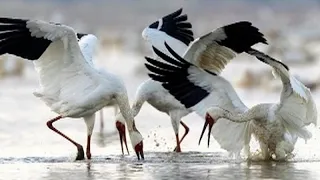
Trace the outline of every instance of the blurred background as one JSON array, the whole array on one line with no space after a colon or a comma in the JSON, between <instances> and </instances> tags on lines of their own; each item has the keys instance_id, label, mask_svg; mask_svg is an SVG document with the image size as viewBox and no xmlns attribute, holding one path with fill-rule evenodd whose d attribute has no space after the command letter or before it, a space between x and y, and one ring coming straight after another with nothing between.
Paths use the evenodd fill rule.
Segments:
<instances>
[{"instance_id":1,"label":"blurred background","mask_svg":"<svg viewBox=\"0 0 320 180\"><path fill-rule=\"evenodd\" d=\"M100 45L97 54L130 54L137 57L128 61L138 61L132 69L139 76L146 76L145 69L143 65L143 56L151 54L151 50L147 43L142 40L141 33L146 26L157 19L182 7L189 16L189 20L193 25L193 30L196 37L221 26L241 20L247 20L253 22L267 38L270 46L262 46L258 48L278 59L283 61L292 67L313 65L317 63L320 51L319 41L320 37L320 27L318 17L320 6L320 1L316 0L241 0L227 0L223 1L209 0L192 1L188 0L178 0L174 1L168 0L159 1L129 0L110 0L106 1L100 0L93 0L89 2L84 0L0 0L1 4L0 11L1 16L38 19L63 23L71 26L79 32L92 33L99 37ZM239 76L235 74L232 80L238 81L237 85L244 87L259 87L273 79L269 72L262 71L246 66ZM31 64L11 56L2 56L3 61L0 61L0 77L23 76L27 67ZM312 73L296 74L312 89L317 87L319 76L316 71ZM107 58L98 58L96 62L104 64L111 60ZM240 58L235 61L247 60L251 57ZM116 59L118 64L128 59Z\"/></svg>"},{"instance_id":2,"label":"blurred background","mask_svg":"<svg viewBox=\"0 0 320 180\"><path fill-rule=\"evenodd\" d=\"M163 0L159 1L143 0L89 0L0 0L0 16L37 19L62 23L69 25L79 32L95 34L99 39L99 46L95 55L96 64L120 76L124 81L128 89L130 100L133 100L137 86L148 78L144 65L144 56L152 56L151 47L141 38L141 33L144 28L158 19L183 7L183 13L187 13L196 37L227 24L243 20L251 21L267 38L269 45L259 45L255 47L288 64L293 74L311 89L318 103L320 98L318 91L320 80L319 68L320 50L320 1L314 0L198 0ZM67 141L47 129L45 122L55 116L45 104L31 94L38 86L37 77L32 63L13 56L3 55L0 62L0 120L2 124L0 128L1 156L56 155L75 154L75 148ZM280 80L274 79L271 73L271 68L244 53L233 60L226 68L222 75L228 79L236 89L244 103L250 107L256 103L269 102L278 102L281 89ZM145 149L152 151L172 151L175 143L171 123L168 116L155 110L151 106L146 104L136 118L138 127L145 139ZM101 136L98 120L95 129L97 142L92 151L93 155L111 153L120 154L120 147L118 141L118 135L115 131L113 108L105 108L104 115L105 125ZM204 122L196 115L192 114L183 119L191 128L189 134L182 145L182 150L211 151L219 149L218 145L208 149L204 143L200 147L196 143ZM57 127L77 141L85 145L85 127L83 122L72 120L66 120L57 123ZM304 155L309 155L313 157L314 153L309 153L309 145L303 145ZM27 151L21 147L29 147Z\"/></svg>"}]
</instances>

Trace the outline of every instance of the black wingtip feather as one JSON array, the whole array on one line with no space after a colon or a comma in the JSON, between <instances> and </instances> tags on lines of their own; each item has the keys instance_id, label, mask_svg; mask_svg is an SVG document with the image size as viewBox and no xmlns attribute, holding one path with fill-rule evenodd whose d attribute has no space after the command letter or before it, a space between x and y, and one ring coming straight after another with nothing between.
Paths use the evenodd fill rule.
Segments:
<instances>
[{"instance_id":1,"label":"black wingtip feather","mask_svg":"<svg viewBox=\"0 0 320 180\"><path fill-rule=\"evenodd\" d=\"M169 64L158 61L148 57L145 57L148 63L145 63L146 68L148 69L150 73L148 73L149 77L154 80L162 83L162 85L164 88L187 108L189 108L197 104L206 97L210 94L210 93L201 87L196 85L188 79L189 75L188 70L192 65L186 61L173 51L169 45L166 42L165 45L168 50L177 60L173 59L160 51L156 48L152 47L155 53L161 58Z\"/></svg>"},{"instance_id":2,"label":"black wingtip feather","mask_svg":"<svg viewBox=\"0 0 320 180\"><path fill-rule=\"evenodd\" d=\"M82 33L78 33L76 34L79 41L82 37L83 37L89 34Z\"/></svg>"},{"instance_id":3,"label":"black wingtip feather","mask_svg":"<svg viewBox=\"0 0 320 180\"><path fill-rule=\"evenodd\" d=\"M180 16L183 10L183 8L181 8L179 9L174 12L167 15L162 18L164 20L170 20L175 18L179 16L179 14Z\"/></svg>"},{"instance_id":4,"label":"black wingtip feather","mask_svg":"<svg viewBox=\"0 0 320 180\"><path fill-rule=\"evenodd\" d=\"M226 38L220 41L218 41L219 44L227 47L231 49L237 53L241 53L247 50L252 46L260 42L261 43L267 44L267 41L264 36L259 30L257 27L253 26L251 22L245 21L242 21L224 26L222 28L226 36Z\"/></svg>"},{"instance_id":5,"label":"black wingtip feather","mask_svg":"<svg viewBox=\"0 0 320 180\"><path fill-rule=\"evenodd\" d=\"M170 53L172 55L178 60L182 63L185 64L191 64L185 60L174 51L165 41L164 44L167 49Z\"/></svg>"},{"instance_id":6,"label":"black wingtip feather","mask_svg":"<svg viewBox=\"0 0 320 180\"><path fill-rule=\"evenodd\" d=\"M188 22L184 22L182 23L178 23L177 26L181 32L183 30L187 30L191 33L188 35L193 35L193 33L190 29L189 31L189 28L192 28L192 24Z\"/></svg>"},{"instance_id":7,"label":"black wingtip feather","mask_svg":"<svg viewBox=\"0 0 320 180\"><path fill-rule=\"evenodd\" d=\"M21 24L25 25L28 20L24 19L10 18L4 17L0 17L0 23L5 24Z\"/></svg>"},{"instance_id":8,"label":"black wingtip feather","mask_svg":"<svg viewBox=\"0 0 320 180\"><path fill-rule=\"evenodd\" d=\"M159 50L153 46L152 45L153 50L157 56L158 56L165 61L172 65L174 65L180 67L184 67L187 65L185 64L184 64L174 59L173 59Z\"/></svg>"},{"instance_id":9,"label":"black wingtip feather","mask_svg":"<svg viewBox=\"0 0 320 180\"><path fill-rule=\"evenodd\" d=\"M156 21L149 25L149 28L153 28L155 29L159 28L159 30L164 32L170 36L180 41L188 46L194 39L192 29L191 31L192 25L188 20L187 22L188 18L187 14L185 14L181 15L183 8L181 8L176 11L167 15L162 18L162 24L160 28L158 26L160 25L159 21ZM188 33L182 33L181 29L182 30L190 30L186 32Z\"/></svg>"},{"instance_id":10,"label":"black wingtip feather","mask_svg":"<svg viewBox=\"0 0 320 180\"><path fill-rule=\"evenodd\" d=\"M178 71L182 69L176 66L174 66L158 61L159 60L155 60L151 58L146 57L147 62L149 62L149 63L154 65L155 66L160 68L165 69L172 71Z\"/></svg>"},{"instance_id":11,"label":"black wingtip feather","mask_svg":"<svg viewBox=\"0 0 320 180\"><path fill-rule=\"evenodd\" d=\"M175 22L180 22L189 20L188 19L188 18L187 14L185 14L180 16L179 16L173 19Z\"/></svg>"},{"instance_id":12,"label":"black wingtip feather","mask_svg":"<svg viewBox=\"0 0 320 180\"><path fill-rule=\"evenodd\" d=\"M21 19L10 18L0 17L0 54L6 54L6 53L14 55L30 60L36 60L40 58L40 57L47 48L50 45L51 41L41 38L32 37L30 32L26 25L29 20Z\"/></svg>"}]
</instances>

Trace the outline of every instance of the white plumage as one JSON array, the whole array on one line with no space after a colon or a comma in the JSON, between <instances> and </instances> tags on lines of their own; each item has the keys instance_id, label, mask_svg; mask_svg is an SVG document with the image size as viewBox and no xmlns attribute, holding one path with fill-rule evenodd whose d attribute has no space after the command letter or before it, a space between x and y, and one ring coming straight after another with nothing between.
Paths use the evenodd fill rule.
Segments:
<instances>
[{"instance_id":1,"label":"white plumage","mask_svg":"<svg viewBox=\"0 0 320 180\"><path fill-rule=\"evenodd\" d=\"M165 89L164 89L160 83L155 81L151 79L148 79L139 86L136 92L132 107L132 112L134 117L138 115L144 103L147 102L152 106L158 110L158 111L166 113L170 117L173 129L176 136L176 145L175 152L181 152L181 148L180 145L183 140L188 133L189 129L186 124L181 121L181 117L182 118L192 112L187 109L177 100ZM179 139L179 123L185 128L185 132L181 139ZM122 115L118 114L116 117L116 122L124 120Z\"/></svg>"},{"instance_id":2,"label":"white plumage","mask_svg":"<svg viewBox=\"0 0 320 180\"><path fill-rule=\"evenodd\" d=\"M188 46L183 43L177 39L174 38L162 31L157 30L159 29L155 29L149 28L148 27L144 29L142 33L142 37L149 43L153 46L157 47L157 48L165 50L164 53L169 54L170 54L166 49L164 45L164 42L166 42L171 45L170 46L174 48L178 54L184 54ZM154 57L156 57L156 54L154 54Z\"/></svg>"},{"instance_id":3,"label":"white plumage","mask_svg":"<svg viewBox=\"0 0 320 180\"><path fill-rule=\"evenodd\" d=\"M161 112L163 112L169 115L171 119L172 124L176 138L176 152L181 152L180 144L185 137L188 133L189 129L181 120L181 118L189 114L191 111L187 109L178 101L165 89L161 85L160 83L155 81L151 79L148 79L139 86L136 92L135 98L132 106L132 110L134 117L137 116L141 109L144 102L148 102L152 106ZM183 9L179 9L178 11L171 13L156 21L144 29L142 33L142 37L149 43L153 46L166 50L164 43L166 41L171 44L174 49L182 56L187 48L187 44L189 44L193 39L193 34L192 30L188 30L193 26L187 21L187 15L181 15ZM179 140L179 123L185 128L185 132L182 138ZM123 118L120 113L116 118L116 122L122 120L123 122ZM158 56L154 53L155 57Z\"/></svg>"},{"instance_id":4,"label":"white plumage","mask_svg":"<svg viewBox=\"0 0 320 180\"><path fill-rule=\"evenodd\" d=\"M147 27L142 31L142 37L153 46L161 50L166 54L170 56L171 55L164 46L164 42L167 42L178 54L183 55L185 52L189 44L194 40L193 36L192 25L188 20L188 18L186 14L181 15L182 11L182 7L180 9L163 17L157 21L154 22ZM155 53L153 57L158 57Z\"/></svg>"},{"instance_id":5,"label":"white plumage","mask_svg":"<svg viewBox=\"0 0 320 180\"><path fill-rule=\"evenodd\" d=\"M157 81L162 82L162 86L166 89L189 110L194 111L202 117L205 118L206 109L215 105L220 105L234 112L244 112L247 108L240 100L230 83L222 77L218 76L228 62L238 53L245 52L253 45L259 42L266 43L266 41L258 29L248 22L237 22L220 28L201 37L195 40L189 45L188 49L184 54L184 59L179 55L166 42L166 51L159 50L154 46L154 50L156 53L165 63L148 58L146 58L149 63L145 65L153 74L148 74L151 78ZM222 121L215 126L218 131L211 132L222 148L230 152L239 153L242 148L246 138L243 136L239 136L233 140L230 140L230 133L238 134L240 135L244 133L244 128L248 127L247 124L239 124ZM169 56L164 53L169 51L171 55ZM174 59L169 58L174 56Z\"/></svg>"},{"instance_id":6,"label":"white plumage","mask_svg":"<svg viewBox=\"0 0 320 180\"><path fill-rule=\"evenodd\" d=\"M245 129L245 133L249 135L252 134L256 137L260 144L262 159L269 159L275 155L275 159L280 160L284 160L291 154L294 149L294 146L298 137L308 140L312 137L311 133L307 130L305 126L311 124L309 123L317 124L317 110L310 91L300 82L291 75L287 66L280 62L256 50L253 49L247 52L254 55L263 62L273 67L275 71L281 79L283 86L280 102L275 104L258 104L244 112L239 114L229 111L218 106L208 109L208 115L215 121L224 121L219 118L227 118L223 120L233 121L239 123L243 122L250 123L250 128Z\"/></svg>"},{"instance_id":7,"label":"white plumage","mask_svg":"<svg viewBox=\"0 0 320 180\"><path fill-rule=\"evenodd\" d=\"M176 70L172 70L174 74L166 74L166 72L155 72L159 75L151 75L152 78L161 82L165 80L163 84L176 99L186 106L192 111L194 111L203 118L205 118L206 110L210 107L217 105L221 106L233 112L239 113L244 112L247 108L240 100L230 83L222 77L211 74L191 64L188 64L187 61L178 66ZM227 121L218 121L216 125L213 128L212 134L222 148L232 153L238 154L241 150L245 142L244 132L247 125L245 124L240 124ZM167 62L172 61L162 53L155 48L155 51L161 58ZM165 64L156 66L148 57L147 61L154 66L162 69L166 69ZM180 89L174 87L176 86L182 86L183 84L187 84L188 85ZM151 72L155 73L154 70L147 65L147 67ZM230 134L234 134L231 139ZM188 89L184 92L181 92L185 89ZM209 145L209 138L208 140L208 147Z\"/></svg>"},{"instance_id":8,"label":"white plumage","mask_svg":"<svg viewBox=\"0 0 320 180\"><path fill-rule=\"evenodd\" d=\"M187 50L183 56L183 58L195 65L203 69L206 69L211 71L219 75L224 68L227 63L236 56L235 52L234 52L229 48L218 44L217 41L219 41L227 38L226 34L224 33L223 28L218 28L218 29L214 31L202 36L203 37L198 38L192 42Z\"/></svg>"},{"instance_id":9,"label":"white plumage","mask_svg":"<svg viewBox=\"0 0 320 180\"><path fill-rule=\"evenodd\" d=\"M70 27L63 25L34 20L27 20L4 18L0 18L1 28L7 31L2 32L3 39L0 43L0 50L2 54L7 53L13 54L33 61L35 68L39 75L39 82L40 86L38 91L33 93L42 100L55 112L61 115L47 122L48 127L64 137L74 144L78 149L78 154L77 159L83 159L84 157L82 146L72 140L53 127L52 123L62 118L67 117L78 118L83 117L86 123L87 127L88 140L87 145L87 158L91 159L90 146L90 141L92 132L94 125L95 112L107 105L110 101L115 100L117 103L121 112L125 118L133 145L136 151L143 157L142 142L142 137L135 127L133 117L131 113L125 86L121 79L105 70L97 69L93 66L92 59L92 54L98 39L93 35L87 35L82 38L78 44L77 33ZM14 41L10 40L17 37L20 37L20 42Z\"/></svg>"}]
</instances>

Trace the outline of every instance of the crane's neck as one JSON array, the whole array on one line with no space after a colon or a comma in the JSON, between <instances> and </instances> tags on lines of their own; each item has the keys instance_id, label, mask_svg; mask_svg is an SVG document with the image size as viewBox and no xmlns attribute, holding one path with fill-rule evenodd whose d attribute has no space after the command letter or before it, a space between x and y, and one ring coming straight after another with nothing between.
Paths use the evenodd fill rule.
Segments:
<instances>
[{"instance_id":1,"label":"crane's neck","mask_svg":"<svg viewBox=\"0 0 320 180\"><path fill-rule=\"evenodd\" d=\"M261 104L255 106L250 109L249 109L243 113L241 113L237 114L223 109L220 109L218 114L220 114L219 118L224 118L227 120L238 123L242 123L247 122L253 120L257 120L262 119L268 116L269 106L271 105L267 104Z\"/></svg>"},{"instance_id":2,"label":"crane's neck","mask_svg":"<svg viewBox=\"0 0 320 180\"><path fill-rule=\"evenodd\" d=\"M242 123L247 122L253 119L245 113L239 114L237 114L229 112L225 114L224 118L227 120L238 123Z\"/></svg>"},{"instance_id":3,"label":"crane's neck","mask_svg":"<svg viewBox=\"0 0 320 180\"><path fill-rule=\"evenodd\" d=\"M257 50L251 48L246 52L248 53L255 56L261 61L267 64L268 64L274 68L273 74L277 77L278 76L280 77L283 83L291 82L290 81L290 75L288 66L283 63L282 62L271 57Z\"/></svg>"},{"instance_id":4,"label":"crane's neck","mask_svg":"<svg viewBox=\"0 0 320 180\"><path fill-rule=\"evenodd\" d=\"M132 111L133 117L137 116L138 112L139 113L144 102L143 100L140 100L140 97L137 101L136 99L133 104L131 110L132 108Z\"/></svg>"},{"instance_id":5,"label":"crane's neck","mask_svg":"<svg viewBox=\"0 0 320 180\"><path fill-rule=\"evenodd\" d=\"M129 101L126 93L119 93L121 94L117 94L115 98L119 107L120 112L124 118L126 122L127 126L127 128L129 132L133 130L133 125L134 117L130 108Z\"/></svg>"}]
</instances>

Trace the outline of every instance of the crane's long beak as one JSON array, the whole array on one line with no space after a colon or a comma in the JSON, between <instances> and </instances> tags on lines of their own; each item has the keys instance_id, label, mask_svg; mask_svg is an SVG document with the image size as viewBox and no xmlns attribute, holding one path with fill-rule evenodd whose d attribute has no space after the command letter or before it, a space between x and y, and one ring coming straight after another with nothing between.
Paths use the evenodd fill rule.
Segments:
<instances>
[{"instance_id":1,"label":"crane's long beak","mask_svg":"<svg viewBox=\"0 0 320 180\"><path fill-rule=\"evenodd\" d=\"M124 156L123 143L125 144L128 155L129 155L129 153L127 143L126 136L125 125L122 123L118 121L116 123L116 127L119 133L121 147L122 153Z\"/></svg>"},{"instance_id":2,"label":"crane's long beak","mask_svg":"<svg viewBox=\"0 0 320 180\"><path fill-rule=\"evenodd\" d=\"M135 146L135 150L138 160L142 159L143 161L144 159L143 144L142 140L140 143L139 143Z\"/></svg>"},{"instance_id":3,"label":"crane's long beak","mask_svg":"<svg viewBox=\"0 0 320 180\"><path fill-rule=\"evenodd\" d=\"M210 136L212 128L216 121L217 120L215 120L207 113L206 112L205 122L201 135L199 141L199 146L201 141L201 140L203 136L205 130L208 125L209 125L208 130L209 128L208 135L208 147L209 149L210 140Z\"/></svg>"}]
</instances>

